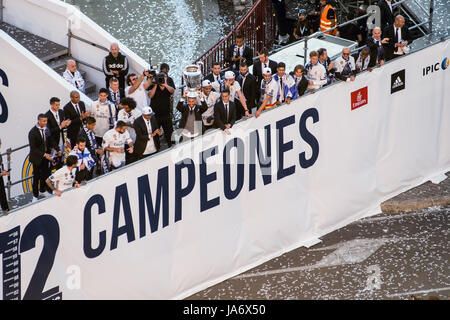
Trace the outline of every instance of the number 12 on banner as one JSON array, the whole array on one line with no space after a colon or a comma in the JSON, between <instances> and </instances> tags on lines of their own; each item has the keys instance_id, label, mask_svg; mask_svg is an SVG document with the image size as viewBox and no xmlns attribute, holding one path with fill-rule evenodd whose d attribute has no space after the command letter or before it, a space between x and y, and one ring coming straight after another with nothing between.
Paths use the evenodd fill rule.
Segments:
<instances>
[{"instance_id":1,"label":"number 12 on banner","mask_svg":"<svg viewBox=\"0 0 450 320\"><path fill-rule=\"evenodd\" d=\"M6 232L0 233L0 253L2 257L2 296L3 300L21 300L22 295L21 280L21 254L36 248L36 241L39 236L44 238L43 248L40 254L29 284L23 296L24 300L30 299L39 300L53 299L57 300L62 299L62 294L59 290L59 286L54 287L44 292L44 288L49 275L53 266L56 253L59 243L60 232L58 222L53 216L47 215L42 215L31 221L25 228L21 235L20 225Z\"/></svg>"}]
</instances>

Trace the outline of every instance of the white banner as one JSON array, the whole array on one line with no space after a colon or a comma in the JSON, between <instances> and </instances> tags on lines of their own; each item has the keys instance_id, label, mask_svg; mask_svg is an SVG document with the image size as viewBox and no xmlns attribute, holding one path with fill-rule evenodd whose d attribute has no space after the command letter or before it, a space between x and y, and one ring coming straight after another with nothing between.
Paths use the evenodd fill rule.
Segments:
<instances>
[{"instance_id":1,"label":"white banner","mask_svg":"<svg viewBox=\"0 0 450 320\"><path fill-rule=\"evenodd\" d=\"M233 127L231 136L215 132L93 181L84 186L29 206L0 219L0 250L2 257L2 298L67 299L152 299L183 298L318 238L360 218L378 213L380 203L450 168L450 108L448 59L450 53L448 41L397 60L371 72L358 76L354 82L339 84L262 114L260 118L247 120Z\"/></svg>"}]
</instances>

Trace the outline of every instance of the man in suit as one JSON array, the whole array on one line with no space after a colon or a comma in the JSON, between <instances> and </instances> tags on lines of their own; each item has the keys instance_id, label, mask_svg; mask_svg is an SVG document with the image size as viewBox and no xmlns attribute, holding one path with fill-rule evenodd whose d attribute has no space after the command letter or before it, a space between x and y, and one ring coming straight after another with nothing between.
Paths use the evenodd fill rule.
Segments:
<instances>
[{"instance_id":1,"label":"man in suit","mask_svg":"<svg viewBox=\"0 0 450 320\"><path fill-rule=\"evenodd\" d=\"M216 128L220 128L222 130L227 134L231 134L229 130L234 124L236 120L236 108L234 103L230 99L230 91L226 89L221 92L221 98L214 107L214 123Z\"/></svg>"},{"instance_id":2,"label":"man in suit","mask_svg":"<svg viewBox=\"0 0 450 320\"><path fill-rule=\"evenodd\" d=\"M135 157L139 160L143 158L147 157L159 151L160 147L160 141L159 137L162 135L162 131L160 130L156 119L154 116L155 115L151 107L144 107L142 112L142 116L136 119L133 124L136 134L136 141L134 147Z\"/></svg>"},{"instance_id":3,"label":"man in suit","mask_svg":"<svg viewBox=\"0 0 450 320\"><path fill-rule=\"evenodd\" d=\"M265 48L258 53L258 56L259 60L254 64L253 69L253 74L256 78L257 83L258 87L261 85L261 82L263 78L262 70L267 67L269 67L274 75L277 71L277 67L278 63L274 61L269 59L268 52Z\"/></svg>"},{"instance_id":4,"label":"man in suit","mask_svg":"<svg viewBox=\"0 0 450 320\"><path fill-rule=\"evenodd\" d=\"M49 163L52 159L50 153L52 148L58 151L58 156L62 156L62 153L57 145L55 145L53 140L50 135L50 131L47 127L47 117L43 114L38 114L38 123L29 132L28 136L30 151L29 158L33 168L33 180L32 184L33 194L33 202L37 201L40 192L43 193L49 189L45 181L50 175Z\"/></svg>"},{"instance_id":5,"label":"man in suit","mask_svg":"<svg viewBox=\"0 0 450 320\"><path fill-rule=\"evenodd\" d=\"M302 96L305 92L308 86L308 81L306 78L305 73L305 69L303 65L296 65L293 72L290 73L295 82L297 87L298 97Z\"/></svg>"},{"instance_id":6,"label":"man in suit","mask_svg":"<svg viewBox=\"0 0 450 320\"><path fill-rule=\"evenodd\" d=\"M223 75L221 72L221 67L219 63L217 62L213 62L211 70L211 73L204 77L203 80L208 80L210 81L212 86L212 90L215 92L220 92L220 88L223 81L224 80Z\"/></svg>"},{"instance_id":7,"label":"man in suit","mask_svg":"<svg viewBox=\"0 0 450 320\"><path fill-rule=\"evenodd\" d=\"M208 108L207 104L204 97L201 92L196 93L191 91L185 91L177 106L177 110L181 112L182 116L179 124L179 128L183 129L181 133L183 137L187 139L196 137L204 132L204 127L202 119L202 115ZM201 105L196 105L197 97L200 98ZM187 96L187 103L184 102Z\"/></svg>"},{"instance_id":8,"label":"man in suit","mask_svg":"<svg viewBox=\"0 0 450 320\"><path fill-rule=\"evenodd\" d=\"M383 29L388 26L392 25L394 22L394 10L392 7L392 1L390 0L381 0L377 2L380 9L381 25L381 29Z\"/></svg>"},{"instance_id":9,"label":"man in suit","mask_svg":"<svg viewBox=\"0 0 450 320\"><path fill-rule=\"evenodd\" d=\"M83 119L90 115L90 112L86 112L86 108L84 102L80 100L80 94L76 91L72 91L70 94L70 101L64 107L64 118L71 121L69 126L67 128L67 135L70 141L72 146L74 146L76 142L77 137L81 127L82 127L82 123Z\"/></svg>"},{"instance_id":10,"label":"man in suit","mask_svg":"<svg viewBox=\"0 0 450 320\"><path fill-rule=\"evenodd\" d=\"M237 80L241 87L242 92L246 100L247 108L250 114L252 113L252 108L256 107L257 87L256 77L249 73L248 66L245 62L241 62L239 69L239 74L236 80Z\"/></svg>"},{"instance_id":11,"label":"man in suit","mask_svg":"<svg viewBox=\"0 0 450 320\"><path fill-rule=\"evenodd\" d=\"M381 38L381 28L375 27L372 32L372 36L368 38L367 42L367 46L370 50L370 58L369 67L374 67L378 65L383 65L385 57L385 50L383 45L387 44L389 42L389 38Z\"/></svg>"},{"instance_id":12,"label":"man in suit","mask_svg":"<svg viewBox=\"0 0 450 320\"><path fill-rule=\"evenodd\" d=\"M405 20L403 16L397 15L395 19L394 24L388 27L383 31L384 37L390 39L385 45L384 43L386 60L390 60L403 55L407 52L407 45L412 42L408 29L405 25Z\"/></svg>"},{"instance_id":13,"label":"man in suit","mask_svg":"<svg viewBox=\"0 0 450 320\"><path fill-rule=\"evenodd\" d=\"M249 67L253 62L253 50L244 43L244 39L243 35L236 35L236 43L229 47L226 58L226 61L230 67L231 70L236 72L238 71L240 62L245 61Z\"/></svg>"},{"instance_id":14,"label":"man in suit","mask_svg":"<svg viewBox=\"0 0 450 320\"><path fill-rule=\"evenodd\" d=\"M44 115L48 118L47 126L50 131L50 137L53 141L54 144L59 146L62 151L64 144L63 129L68 127L71 122L69 119L65 120L65 116L64 111L60 109L60 99L56 97L52 97L50 100L50 110Z\"/></svg>"}]
</instances>

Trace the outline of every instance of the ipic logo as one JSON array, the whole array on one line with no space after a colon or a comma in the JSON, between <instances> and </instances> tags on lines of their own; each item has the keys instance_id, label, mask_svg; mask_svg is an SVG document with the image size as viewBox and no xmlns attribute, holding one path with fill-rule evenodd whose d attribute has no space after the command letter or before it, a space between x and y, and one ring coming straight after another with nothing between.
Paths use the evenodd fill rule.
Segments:
<instances>
[{"instance_id":1,"label":"ipic logo","mask_svg":"<svg viewBox=\"0 0 450 320\"><path fill-rule=\"evenodd\" d=\"M446 70L448 67L450 62L449 58L444 58L442 62L443 63L436 63L423 68L423 76L427 76L430 72L431 73L441 70L439 69Z\"/></svg>"},{"instance_id":2,"label":"ipic logo","mask_svg":"<svg viewBox=\"0 0 450 320\"><path fill-rule=\"evenodd\" d=\"M391 75L391 94L392 94L401 90L405 89L405 69L402 70Z\"/></svg>"},{"instance_id":3,"label":"ipic logo","mask_svg":"<svg viewBox=\"0 0 450 320\"><path fill-rule=\"evenodd\" d=\"M362 106L366 105L368 102L368 88L367 86L365 87L360 89L356 91L351 93L351 110L353 110Z\"/></svg>"}]
</instances>

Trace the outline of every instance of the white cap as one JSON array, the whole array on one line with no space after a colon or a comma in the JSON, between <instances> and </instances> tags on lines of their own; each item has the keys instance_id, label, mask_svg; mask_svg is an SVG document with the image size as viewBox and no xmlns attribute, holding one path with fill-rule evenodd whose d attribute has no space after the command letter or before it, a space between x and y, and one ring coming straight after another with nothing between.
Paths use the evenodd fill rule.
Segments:
<instances>
[{"instance_id":1,"label":"white cap","mask_svg":"<svg viewBox=\"0 0 450 320\"><path fill-rule=\"evenodd\" d=\"M144 107L142 111L142 114L145 115L154 115L154 113L151 107Z\"/></svg>"},{"instance_id":2,"label":"white cap","mask_svg":"<svg viewBox=\"0 0 450 320\"><path fill-rule=\"evenodd\" d=\"M211 83L210 80L204 80L202 83L202 87L211 86L213 85Z\"/></svg>"},{"instance_id":3,"label":"white cap","mask_svg":"<svg viewBox=\"0 0 450 320\"><path fill-rule=\"evenodd\" d=\"M231 79L235 78L235 75L233 71L226 71L225 74L225 79Z\"/></svg>"},{"instance_id":4,"label":"white cap","mask_svg":"<svg viewBox=\"0 0 450 320\"><path fill-rule=\"evenodd\" d=\"M188 91L187 96L189 98L196 98L198 97L198 93L194 91Z\"/></svg>"},{"instance_id":5,"label":"white cap","mask_svg":"<svg viewBox=\"0 0 450 320\"><path fill-rule=\"evenodd\" d=\"M271 68L267 67L268 68L264 68L262 72L262 74L272 74L272 72Z\"/></svg>"}]
</instances>

